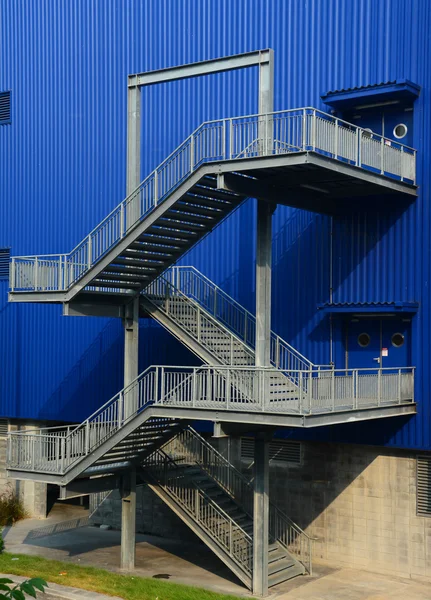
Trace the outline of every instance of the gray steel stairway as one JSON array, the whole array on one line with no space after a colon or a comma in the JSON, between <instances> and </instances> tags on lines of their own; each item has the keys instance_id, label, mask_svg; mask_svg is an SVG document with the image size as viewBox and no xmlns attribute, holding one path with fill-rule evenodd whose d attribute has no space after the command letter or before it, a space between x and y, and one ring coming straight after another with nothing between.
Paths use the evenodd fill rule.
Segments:
<instances>
[{"instance_id":1,"label":"gray steel stairway","mask_svg":"<svg viewBox=\"0 0 431 600\"><path fill-rule=\"evenodd\" d=\"M173 267L145 288L141 295L141 305L146 312L168 330L207 364L213 365L252 366L255 362L254 346L255 334L255 317L196 269L192 267ZM298 403L298 385L296 371L307 369L313 370L314 365L280 337L273 333L271 335L272 364L285 370L271 373L268 383L267 394L270 403L291 401ZM219 310L217 310L217 298L219 303Z\"/></svg>"},{"instance_id":2,"label":"gray steel stairway","mask_svg":"<svg viewBox=\"0 0 431 600\"><path fill-rule=\"evenodd\" d=\"M142 465L142 475L149 486L246 585L251 589L253 561L253 490L250 482L207 442L192 429L188 427L147 458ZM311 572L311 539L294 523L271 504L270 509L270 532L268 554L268 570L270 587L299 575Z\"/></svg>"}]
</instances>

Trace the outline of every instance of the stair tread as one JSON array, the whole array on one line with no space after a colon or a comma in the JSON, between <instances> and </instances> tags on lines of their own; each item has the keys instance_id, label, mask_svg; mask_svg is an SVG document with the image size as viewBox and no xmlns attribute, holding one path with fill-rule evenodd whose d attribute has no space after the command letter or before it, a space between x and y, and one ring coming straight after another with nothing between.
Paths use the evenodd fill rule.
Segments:
<instances>
[{"instance_id":1,"label":"stair tread","mask_svg":"<svg viewBox=\"0 0 431 600\"><path fill-rule=\"evenodd\" d=\"M298 563L288 568L273 574L268 577L268 586L272 587L299 575L303 575L305 571L303 566Z\"/></svg>"}]
</instances>

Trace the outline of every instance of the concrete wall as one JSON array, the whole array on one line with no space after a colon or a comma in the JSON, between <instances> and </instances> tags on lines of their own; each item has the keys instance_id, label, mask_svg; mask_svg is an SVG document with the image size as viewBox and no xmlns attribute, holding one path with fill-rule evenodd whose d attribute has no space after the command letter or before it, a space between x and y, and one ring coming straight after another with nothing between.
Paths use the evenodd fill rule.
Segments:
<instances>
[{"instance_id":1,"label":"concrete wall","mask_svg":"<svg viewBox=\"0 0 431 600\"><path fill-rule=\"evenodd\" d=\"M403 451L397 452L371 447L323 443L303 443L303 461L302 466L272 465L270 475L270 498L286 513L312 536L319 538L314 544L314 558L324 562L420 579L424 578L431 581L431 518L416 516L416 456Z\"/></svg>"}]
</instances>

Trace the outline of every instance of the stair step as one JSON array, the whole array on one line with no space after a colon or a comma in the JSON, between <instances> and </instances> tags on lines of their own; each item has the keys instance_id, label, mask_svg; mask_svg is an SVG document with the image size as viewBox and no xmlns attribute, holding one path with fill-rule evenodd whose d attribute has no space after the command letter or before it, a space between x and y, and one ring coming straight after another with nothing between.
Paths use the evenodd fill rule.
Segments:
<instances>
[{"instance_id":1,"label":"stair step","mask_svg":"<svg viewBox=\"0 0 431 600\"><path fill-rule=\"evenodd\" d=\"M287 554L283 557L276 561L271 562L268 567L268 575L272 575L290 567L296 564L295 560Z\"/></svg>"},{"instance_id":2,"label":"stair step","mask_svg":"<svg viewBox=\"0 0 431 600\"><path fill-rule=\"evenodd\" d=\"M134 249L139 250L145 251L153 248L157 249L161 246L174 249L180 251L184 251L184 247L187 243L187 241L176 238L170 238L163 236L159 234L151 233L144 233L138 238L139 242L132 243L129 247Z\"/></svg>"},{"instance_id":3,"label":"stair step","mask_svg":"<svg viewBox=\"0 0 431 600\"><path fill-rule=\"evenodd\" d=\"M158 226L162 226L168 229L172 229L176 232L179 230L183 230L187 232L201 232L206 230L203 224L189 223L184 217L184 220L179 218L176 219L170 216L160 218L157 222Z\"/></svg>"},{"instance_id":4,"label":"stair step","mask_svg":"<svg viewBox=\"0 0 431 600\"><path fill-rule=\"evenodd\" d=\"M214 208L206 206L207 207L200 206L194 202L192 203L180 201L176 203L175 207L187 214L202 215L200 216L207 217L218 218L222 216L223 212L219 207L214 207Z\"/></svg>"},{"instance_id":5,"label":"stair step","mask_svg":"<svg viewBox=\"0 0 431 600\"><path fill-rule=\"evenodd\" d=\"M96 279L92 280L90 285L96 287L108 288L117 289L115 288L124 289L139 290L142 286L139 284L128 284L120 282L114 282L96 278Z\"/></svg>"},{"instance_id":6,"label":"stair step","mask_svg":"<svg viewBox=\"0 0 431 600\"><path fill-rule=\"evenodd\" d=\"M299 575L302 575L306 572L302 565L296 563L296 564L281 571L277 572L273 574L268 577L268 586L272 587Z\"/></svg>"},{"instance_id":7,"label":"stair step","mask_svg":"<svg viewBox=\"0 0 431 600\"><path fill-rule=\"evenodd\" d=\"M269 564L278 560L283 559L287 556L287 552L282 546L278 545L277 544L277 548L273 549L274 550L268 552L268 560Z\"/></svg>"},{"instance_id":8,"label":"stair step","mask_svg":"<svg viewBox=\"0 0 431 600\"><path fill-rule=\"evenodd\" d=\"M168 240L174 240L181 239L189 242L198 237L194 231L187 231L179 230L174 227L170 228L165 225L162 227L154 225L148 229L148 233L153 234Z\"/></svg>"}]
</instances>

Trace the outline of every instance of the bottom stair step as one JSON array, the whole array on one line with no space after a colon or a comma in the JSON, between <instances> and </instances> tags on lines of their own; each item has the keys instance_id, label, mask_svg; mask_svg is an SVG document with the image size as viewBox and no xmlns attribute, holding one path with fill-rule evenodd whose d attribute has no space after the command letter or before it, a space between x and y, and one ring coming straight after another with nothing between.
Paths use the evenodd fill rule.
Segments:
<instances>
[{"instance_id":1,"label":"bottom stair step","mask_svg":"<svg viewBox=\"0 0 431 600\"><path fill-rule=\"evenodd\" d=\"M286 568L282 570L269 575L268 580L268 586L272 587L299 575L304 575L305 571L304 567L300 564L297 563L292 566Z\"/></svg>"}]
</instances>

